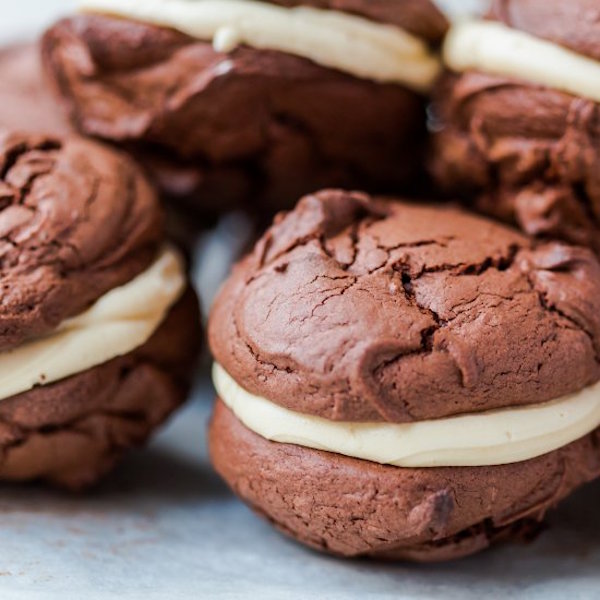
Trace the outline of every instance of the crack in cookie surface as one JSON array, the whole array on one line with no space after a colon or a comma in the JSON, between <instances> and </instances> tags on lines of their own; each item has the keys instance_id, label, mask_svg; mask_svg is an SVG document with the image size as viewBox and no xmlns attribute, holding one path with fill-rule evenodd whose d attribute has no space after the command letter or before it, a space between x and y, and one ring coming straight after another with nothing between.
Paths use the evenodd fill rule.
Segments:
<instances>
[{"instance_id":1,"label":"crack in cookie surface","mask_svg":"<svg viewBox=\"0 0 600 600\"><path fill-rule=\"evenodd\" d=\"M33 337L48 333L62 321L84 310L107 291L125 283L143 271L155 257L162 238L162 215L154 193L137 168L129 159L102 146L81 139L2 133L0 137L0 282L3 292L0 304L0 350L5 350Z\"/></svg>"},{"instance_id":2,"label":"crack in cookie surface","mask_svg":"<svg viewBox=\"0 0 600 600\"><path fill-rule=\"evenodd\" d=\"M358 194L329 190L303 199L294 211L280 218L256 246L254 253L239 264L215 304L209 328L210 343L216 359L243 388L291 409L336 420L405 422L547 401L582 389L600 379L597 348L600 337L600 267L590 252L556 243L538 244L510 229L450 208L434 208L374 200Z\"/></svg>"}]
</instances>

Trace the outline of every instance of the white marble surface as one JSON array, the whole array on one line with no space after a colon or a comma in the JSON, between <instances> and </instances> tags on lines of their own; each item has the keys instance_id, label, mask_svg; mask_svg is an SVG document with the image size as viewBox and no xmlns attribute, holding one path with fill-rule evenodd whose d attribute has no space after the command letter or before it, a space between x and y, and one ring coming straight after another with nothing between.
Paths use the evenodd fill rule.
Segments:
<instances>
[{"instance_id":1,"label":"white marble surface","mask_svg":"<svg viewBox=\"0 0 600 600\"><path fill-rule=\"evenodd\" d=\"M343 561L318 555L286 540L239 503L212 472L206 454L204 433L213 393L205 373L200 375L194 398L147 449L136 452L92 494L72 497L37 486L0 486L0 600L102 599L116 597L126 599L201 599L329 600L345 598L477 600L484 598L583 599L600 597L600 481L575 495L550 517L550 530L530 546L506 546L460 562L435 566L390 565L365 561ZM41 27L70 3L53 0L20 0L4 7L0 30L0 40L14 40ZM218 279L220 269L212 269L207 278ZM218 248L220 241L213 241L201 247Z\"/></svg>"}]
</instances>

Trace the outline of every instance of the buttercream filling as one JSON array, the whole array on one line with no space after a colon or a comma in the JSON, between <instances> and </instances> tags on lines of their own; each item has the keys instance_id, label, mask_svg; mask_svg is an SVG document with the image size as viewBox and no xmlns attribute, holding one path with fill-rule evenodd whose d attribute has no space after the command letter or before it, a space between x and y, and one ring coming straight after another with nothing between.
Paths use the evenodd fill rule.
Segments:
<instances>
[{"instance_id":1,"label":"buttercream filling","mask_svg":"<svg viewBox=\"0 0 600 600\"><path fill-rule=\"evenodd\" d=\"M444 43L443 60L450 69L460 72L474 70L490 74L514 78L541 85L600 102L600 62L556 44L539 38L497 22L487 21L466 21L453 24Z\"/></svg>"},{"instance_id":2,"label":"buttercream filling","mask_svg":"<svg viewBox=\"0 0 600 600\"><path fill-rule=\"evenodd\" d=\"M26 391L38 385L44 385L84 371L130 352L143 345L159 327L170 309L184 291L186 284L185 272L181 257L173 248L165 247L150 267L128 283L110 291L97 300L89 309L75 317L64 321L51 333L27 342L13 349L0 353L0 400Z\"/></svg>"},{"instance_id":3,"label":"buttercream filling","mask_svg":"<svg viewBox=\"0 0 600 600\"><path fill-rule=\"evenodd\" d=\"M404 467L452 467L498 465L525 461L548 453L583 437L600 425L600 382L568 396L541 404L407 423L360 423L338 422L289 410L244 389L216 362L213 368L213 380L219 397L248 429L271 441L298 445L389 465Z\"/></svg>"},{"instance_id":4,"label":"buttercream filling","mask_svg":"<svg viewBox=\"0 0 600 600\"><path fill-rule=\"evenodd\" d=\"M80 0L80 8L84 11L111 15L175 29L198 39L211 40L217 51L227 53L242 44L259 49L275 50L309 59L317 64L342 71L358 77L377 81L402 84L417 91L424 92L431 87L440 70L439 60L424 41L397 26L379 23L357 16L338 11L302 6L289 8L254 0Z\"/></svg>"}]
</instances>

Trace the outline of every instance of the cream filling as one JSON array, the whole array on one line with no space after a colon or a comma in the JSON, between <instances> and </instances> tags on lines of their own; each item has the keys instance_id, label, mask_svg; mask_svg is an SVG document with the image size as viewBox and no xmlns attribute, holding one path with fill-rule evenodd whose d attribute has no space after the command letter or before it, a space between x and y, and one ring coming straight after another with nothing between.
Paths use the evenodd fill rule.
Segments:
<instances>
[{"instance_id":1,"label":"cream filling","mask_svg":"<svg viewBox=\"0 0 600 600\"><path fill-rule=\"evenodd\" d=\"M186 285L183 263L178 253L173 248L165 248L147 270L123 286L113 289L98 300L86 311L75 317L64 321L57 329L45 336L25 343L11 350L0 353L0 400L26 391L37 385L47 384L81 372L128 353L144 344L158 328L171 307L181 295Z\"/></svg>"},{"instance_id":2,"label":"cream filling","mask_svg":"<svg viewBox=\"0 0 600 600\"><path fill-rule=\"evenodd\" d=\"M79 0L82 11L107 14L176 29L198 39L211 40L217 52L229 52L239 45L244 44L255 48L275 50L309 59L320 65L340 70L358 77L383 82L398 83L423 93L431 87L440 70L439 59L430 50L425 42L399 27L379 23L341 12L302 6L287 8L255 0Z\"/></svg>"},{"instance_id":3,"label":"cream filling","mask_svg":"<svg viewBox=\"0 0 600 600\"><path fill-rule=\"evenodd\" d=\"M475 70L501 76L512 77L542 85L600 102L600 62L548 41L543 40L521 31L513 29L497 22L481 21L467 21L454 24L447 36L443 50L443 58L447 66L455 71Z\"/></svg>"},{"instance_id":4,"label":"cream filling","mask_svg":"<svg viewBox=\"0 0 600 600\"><path fill-rule=\"evenodd\" d=\"M215 363L213 370L213 380L219 397L248 429L271 441L298 445L399 467L452 467L497 465L519 462L537 457L562 447L584 436L600 425L600 382L577 393L547 403L524 407L504 409L441 419L402 424L337 422L289 410L248 392L238 385L222 367Z\"/></svg>"}]
</instances>

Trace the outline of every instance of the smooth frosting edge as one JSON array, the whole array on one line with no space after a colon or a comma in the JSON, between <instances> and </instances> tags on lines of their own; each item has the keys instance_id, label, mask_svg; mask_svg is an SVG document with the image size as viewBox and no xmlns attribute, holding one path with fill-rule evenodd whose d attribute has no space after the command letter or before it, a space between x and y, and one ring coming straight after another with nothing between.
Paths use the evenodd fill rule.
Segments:
<instances>
[{"instance_id":1,"label":"smooth frosting edge","mask_svg":"<svg viewBox=\"0 0 600 600\"><path fill-rule=\"evenodd\" d=\"M600 426L600 382L571 395L544 404L504 409L420 422L396 424L386 423L353 423L329 421L323 418L294 412L245 390L216 362L213 367L213 380L219 397L245 426L262 437L275 442L294 444L394 466L417 468L437 467L486 466L515 463L535 458L556 450L584 436ZM470 443L466 444L465 428L469 429Z\"/></svg>"},{"instance_id":2,"label":"smooth frosting edge","mask_svg":"<svg viewBox=\"0 0 600 600\"><path fill-rule=\"evenodd\" d=\"M79 315L63 322L52 332L40 338L29 341L13 349L0 353L0 400L25 392L39 385L46 385L87 370L133 351L147 342L163 321L170 309L181 296L186 286L185 271L182 258L174 248L166 246L147 269L129 282L108 292L96 301L90 308Z\"/></svg>"},{"instance_id":3,"label":"smooth frosting edge","mask_svg":"<svg viewBox=\"0 0 600 600\"><path fill-rule=\"evenodd\" d=\"M363 17L337 11L303 6L297 7L283 7L255 0L204 0L194 3L183 0L152 0L142 3L135 0L79 0L79 11L106 14L173 28L199 39L212 40L216 50L226 52L243 43L255 48L276 50L304 57L324 66L346 72L358 77L377 81L402 84L419 92L426 92L431 88L441 69L440 60L424 41L397 26L375 22Z\"/></svg>"},{"instance_id":4,"label":"smooth frosting edge","mask_svg":"<svg viewBox=\"0 0 600 600\"><path fill-rule=\"evenodd\" d=\"M462 20L452 25L444 42L442 54L444 64L452 70L458 72L473 70L495 75L509 77L544 86L600 102L600 62L554 43L494 21Z\"/></svg>"}]
</instances>

